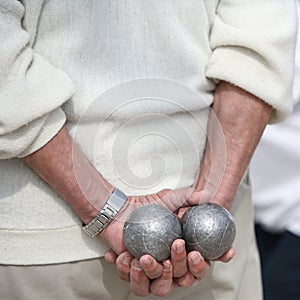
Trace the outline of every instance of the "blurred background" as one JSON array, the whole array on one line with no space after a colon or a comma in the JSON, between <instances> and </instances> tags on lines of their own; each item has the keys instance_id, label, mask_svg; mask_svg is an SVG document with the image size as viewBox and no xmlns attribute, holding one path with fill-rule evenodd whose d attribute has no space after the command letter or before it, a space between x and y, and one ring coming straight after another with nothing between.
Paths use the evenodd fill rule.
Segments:
<instances>
[{"instance_id":1,"label":"blurred background","mask_svg":"<svg viewBox=\"0 0 300 300\"><path fill-rule=\"evenodd\" d=\"M254 203L257 240L262 264L262 273L264 292L264 300L300 300L300 33L298 29L298 41L296 49L294 91L293 95L294 107L292 114L287 120L279 124L267 126L263 136L250 165L250 174L253 187L253 197ZM297 0L298 20L300 15L300 0Z\"/></svg>"}]
</instances>

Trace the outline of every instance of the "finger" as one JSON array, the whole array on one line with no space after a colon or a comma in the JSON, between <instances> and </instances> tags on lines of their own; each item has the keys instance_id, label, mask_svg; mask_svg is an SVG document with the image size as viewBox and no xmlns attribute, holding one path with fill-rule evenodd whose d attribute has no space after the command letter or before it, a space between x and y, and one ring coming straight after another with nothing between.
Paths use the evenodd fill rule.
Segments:
<instances>
[{"instance_id":1,"label":"finger","mask_svg":"<svg viewBox=\"0 0 300 300\"><path fill-rule=\"evenodd\" d=\"M235 250L234 248L230 248L224 255L213 261L220 261L226 263L232 260L235 255Z\"/></svg>"},{"instance_id":2,"label":"finger","mask_svg":"<svg viewBox=\"0 0 300 300\"><path fill-rule=\"evenodd\" d=\"M149 291L150 285L150 280L145 273L141 267L137 259L133 259L131 263L130 276L130 288L133 294L141 297L146 296L151 292Z\"/></svg>"},{"instance_id":3,"label":"finger","mask_svg":"<svg viewBox=\"0 0 300 300\"><path fill-rule=\"evenodd\" d=\"M196 278L189 272L183 276L177 279L176 280L177 285L183 287L188 287L197 285L200 281L200 279Z\"/></svg>"},{"instance_id":4,"label":"finger","mask_svg":"<svg viewBox=\"0 0 300 300\"><path fill-rule=\"evenodd\" d=\"M172 273L172 265L170 261L171 260L167 260L163 262L163 270L162 275L161 277L156 279L151 283L150 288L150 292L155 295L161 297L167 296L175 287L175 283L173 282Z\"/></svg>"},{"instance_id":5,"label":"finger","mask_svg":"<svg viewBox=\"0 0 300 300\"><path fill-rule=\"evenodd\" d=\"M131 263L133 259L132 255L129 252L125 251L118 256L116 260L116 263L119 276L122 280L129 281L130 279L130 275Z\"/></svg>"},{"instance_id":6,"label":"finger","mask_svg":"<svg viewBox=\"0 0 300 300\"><path fill-rule=\"evenodd\" d=\"M209 261L204 260L204 259L198 251L193 251L188 254L188 267L190 272L194 277L198 279L202 279L207 273L209 271L210 265Z\"/></svg>"},{"instance_id":7,"label":"finger","mask_svg":"<svg viewBox=\"0 0 300 300\"><path fill-rule=\"evenodd\" d=\"M190 207L183 207L179 209L176 213L179 220L181 221L182 217L184 214Z\"/></svg>"},{"instance_id":8,"label":"finger","mask_svg":"<svg viewBox=\"0 0 300 300\"><path fill-rule=\"evenodd\" d=\"M185 287L197 285L201 279L206 275L209 269L210 265L210 263L204 260L200 253L196 251L193 251L188 254L188 260L187 258L189 272L187 273L183 276L177 279L178 286L179 285Z\"/></svg>"},{"instance_id":9,"label":"finger","mask_svg":"<svg viewBox=\"0 0 300 300\"><path fill-rule=\"evenodd\" d=\"M109 263L114 264L116 263L116 260L118 256L117 255L112 249L110 249L106 251L104 255L105 260Z\"/></svg>"},{"instance_id":10,"label":"finger","mask_svg":"<svg viewBox=\"0 0 300 300\"><path fill-rule=\"evenodd\" d=\"M185 241L181 239L178 239L173 242L171 249L171 260L173 267L173 278L177 278L181 277L188 272L187 262L187 258L185 246Z\"/></svg>"},{"instance_id":11,"label":"finger","mask_svg":"<svg viewBox=\"0 0 300 300\"><path fill-rule=\"evenodd\" d=\"M145 273L150 279L154 279L159 277L162 275L163 267L162 265L155 260L152 256L148 255L143 255L140 259L140 264Z\"/></svg>"},{"instance_id":12,"label":"finger","mask_svg":"<svg viewBox=\"0 0 300 300\"><path fill-rule=\"evenodd\" d=\"M207 190L202 190L200 191L195 191L188 197L187 201L188 205L195 205L208 202L211 200L211 192L210 192Z\"/></svg>"},{"instance_id":13,"label":"finger","mask_svg":"<svg viewBox=\"0 0 300 300\"><path fill-rule=\"evenodd\" d=\"M189 187L191 188L183 188L175 190L168 190L168 192L163 192L165 193L157 194L160 196L164 203L167 203L167 207L173 212L177 210L181 207L187 205L187 201L193 191L193 188Z\"/></svg>"}]
</instances>

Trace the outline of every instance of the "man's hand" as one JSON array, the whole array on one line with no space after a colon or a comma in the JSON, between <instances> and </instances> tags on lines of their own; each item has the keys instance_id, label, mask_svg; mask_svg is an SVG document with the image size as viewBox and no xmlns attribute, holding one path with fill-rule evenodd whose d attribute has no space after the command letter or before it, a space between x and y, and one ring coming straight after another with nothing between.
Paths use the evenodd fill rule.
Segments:
<instances>
[{"instance_id":1,"label":"man's hand","mask_svg":"<svg viewBox=\"0 0 300 300\"><path fill-rule=\"evenodd\" d=\"M162 263L157 262L152 256L148 255L142 256L139 261L131 256L129 252L126 251L118 256L110 250L105 255L107 262L116 263L119 273L120 278L130 282L131 291L138 296L145 296L151 293L157 296L167 296L174 288L182 286L192 286L198 283L207 273L210 266L210 262L204 260L200 253L195 251L192 252L187 255L184 247L180 247L184 244L184 240L179 239L173 242L171 253L171 258L163 261ZM180 252L178 253L178 247L179 246Z\"/></svg>"},{"instance_id":2,"label":"man's hand","mask_svg":"<svg viewBox=\"0 0 300 300\"><path fill-rule=\"evenodd\" d=\"M198 251L194 251L187 253L185 247L185 241L181 239L175 240L172 245L170 258L160 263L149 255L142 256L139 261L133 258L131 254L125 250L125 246L123 243L123 234L122 234L124 222L128 216L137 206L149 203L155 203L163 205L174 211L179 212L183 207L198 204L207 200L204 192L196 192L189 188L177 190L164 190L159 193L145 196L129 197L129 203L117 220L110 224L100 235L102 239L106 240L106 243L112 247L105 255L106 260L111 263L116 263L120 278L130 282L131 291L138 296L145 296L151 293L158 296L164 296L170 293L174 288L182 286L192 286L198 283L207 273L210 266L210 262L205 260ZM234 249L232 248L223 256L219 260L225 262L229 261L234 255Z\"/></svg>"},{"instance_id":3,"label":"man's hand","mask_svg":"<svg viewBox=\"0 0 300 300\"><path fill-rule=\"evenodd\" d=\"M43 147L37 151L22 159L53 188L72 208L85 224L89 223L103 206L114 188L112 185L103 178L72 139L65 128L62 128L59 133ZM202 197L203 192L198 192L194 198L189 198L193 190L192 187L175 191L164 190L156 194L144 196L135 196L129 197L128 204L118 213L118 218L107 227L99 236L119 255L126 250L123 241L123 226L127 217L136 206L151 203L157 203L168 207L171 211L175 211L184 206L195 204L200 199L206 201ZM133 289L139 285L137 278L142 275L144 279L144 285L141 285L142 289L148 293L152 291L157 294L164 294L166 289L161 288L170 283L170 279L166 280L170 274L169 263L165 261L164 266L154 261L152 265L145 267L145 273L140 272L135 263L132 263L130 258L130 264L136 267L128 272L121 272L123 277L130 275L132 279L131 284ZM173 260L172 271L184 273L181 269L183 262L179 268ZM152 287L145 288L152 277L157 279L152 282ZM170 289L181 283L171 281ZM142 261L142 267L148 263Z\"/></svg>"},{"instance_id":4,"label":"man's hand","mask_svg":"<svg viewBox=\"0 0 300 300\"><path fill-rule=\"evenodd\" d=\"M151 293L158 296L163 296L167 295L175 288L184 286L185 287L196 285L207 273L210 267L210 262L203 259L200 253L196 251L193 251L187 254L185 248L185 241L181 239L176 239L172 245L171 252L171 258L160 263L157 262L154 258L149 255L145 255L138 261L132 257L130 253L126 251L118 255L110 249L105 255L105 259L110 263L115 263L117 266L120 278L126 281L130 282L131 291L136 295L141 296L145 296ZM235 253L234 249L232 248L216 261L229 262L233 257Z\"/></svg>"},{"instance_id":5,"label":"man's hand","mask_svg":"<svg viewBox=\"0 0 300 300\"><path fill-rule=\"evenodd\" d=\"M124 207L117 215L114 221L111 222L99 235L102 240L118 255L122 252L126 250L123 240L123 230L124 224L126 220L129 216L137 207L151 203L155 203L163 206L167 208L173 212L176 212L183 207L186 207L194 204L198 204L205 201L205 193L201 192L202 191L195 192L192 188L188 187L183 189L173 190L166 189L158 192L158 193L141 196L129 196L127 202ZM190 196L193 194L193 197Z\"/></svg>"}]
</instances>

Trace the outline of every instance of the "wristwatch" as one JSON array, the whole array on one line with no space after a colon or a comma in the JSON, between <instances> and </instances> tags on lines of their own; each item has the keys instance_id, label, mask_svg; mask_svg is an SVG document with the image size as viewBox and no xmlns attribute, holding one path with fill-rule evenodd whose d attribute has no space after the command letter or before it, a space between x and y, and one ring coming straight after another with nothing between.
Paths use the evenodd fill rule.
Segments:
<instances>
[{"instance_id":1,"label":"wristwatch","mask_svg":"<svg viewBox=\"0 0 300 300\"><path fill-rule=\"evenodd\" d=\"M95 218L89 223L87 225L83 224L83 231L88 235L93 238L97 236L114 218L124 205L127 199L127 196L122 192L119 189L115 188L115 189L107 201L104 206L99 212Z\"/></svg>"}]
</instances>

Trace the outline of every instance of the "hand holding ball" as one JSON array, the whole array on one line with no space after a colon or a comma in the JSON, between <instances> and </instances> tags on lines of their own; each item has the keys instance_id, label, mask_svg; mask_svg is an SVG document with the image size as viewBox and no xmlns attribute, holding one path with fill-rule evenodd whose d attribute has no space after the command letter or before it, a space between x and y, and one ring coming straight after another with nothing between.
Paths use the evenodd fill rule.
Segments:
<instances>
[{"instance_id":1,"label":"hand holding ball","mask_svg":"<svg viewBox=\"0 0 300 300\"><path fill-rule=\"evenodd\" d=\"M229 212L223 207L213 203L206 203L190 207L182 217L181 224L175 215L169 210L161 205L155 204L144 205L134 210L125 223L123 232L124 236L124 242L128 251L135 257L139 259L143 254L149 254L154 257L157 261L161 261L170 257L171 250L171 246L174 240L182 237L186 242L186 247L188 252L195 250L200 252L204 258L210 260L218 258L227 252L231 247L235 237L236 231L234 220Z\"/></svg>"}]
</instances>

